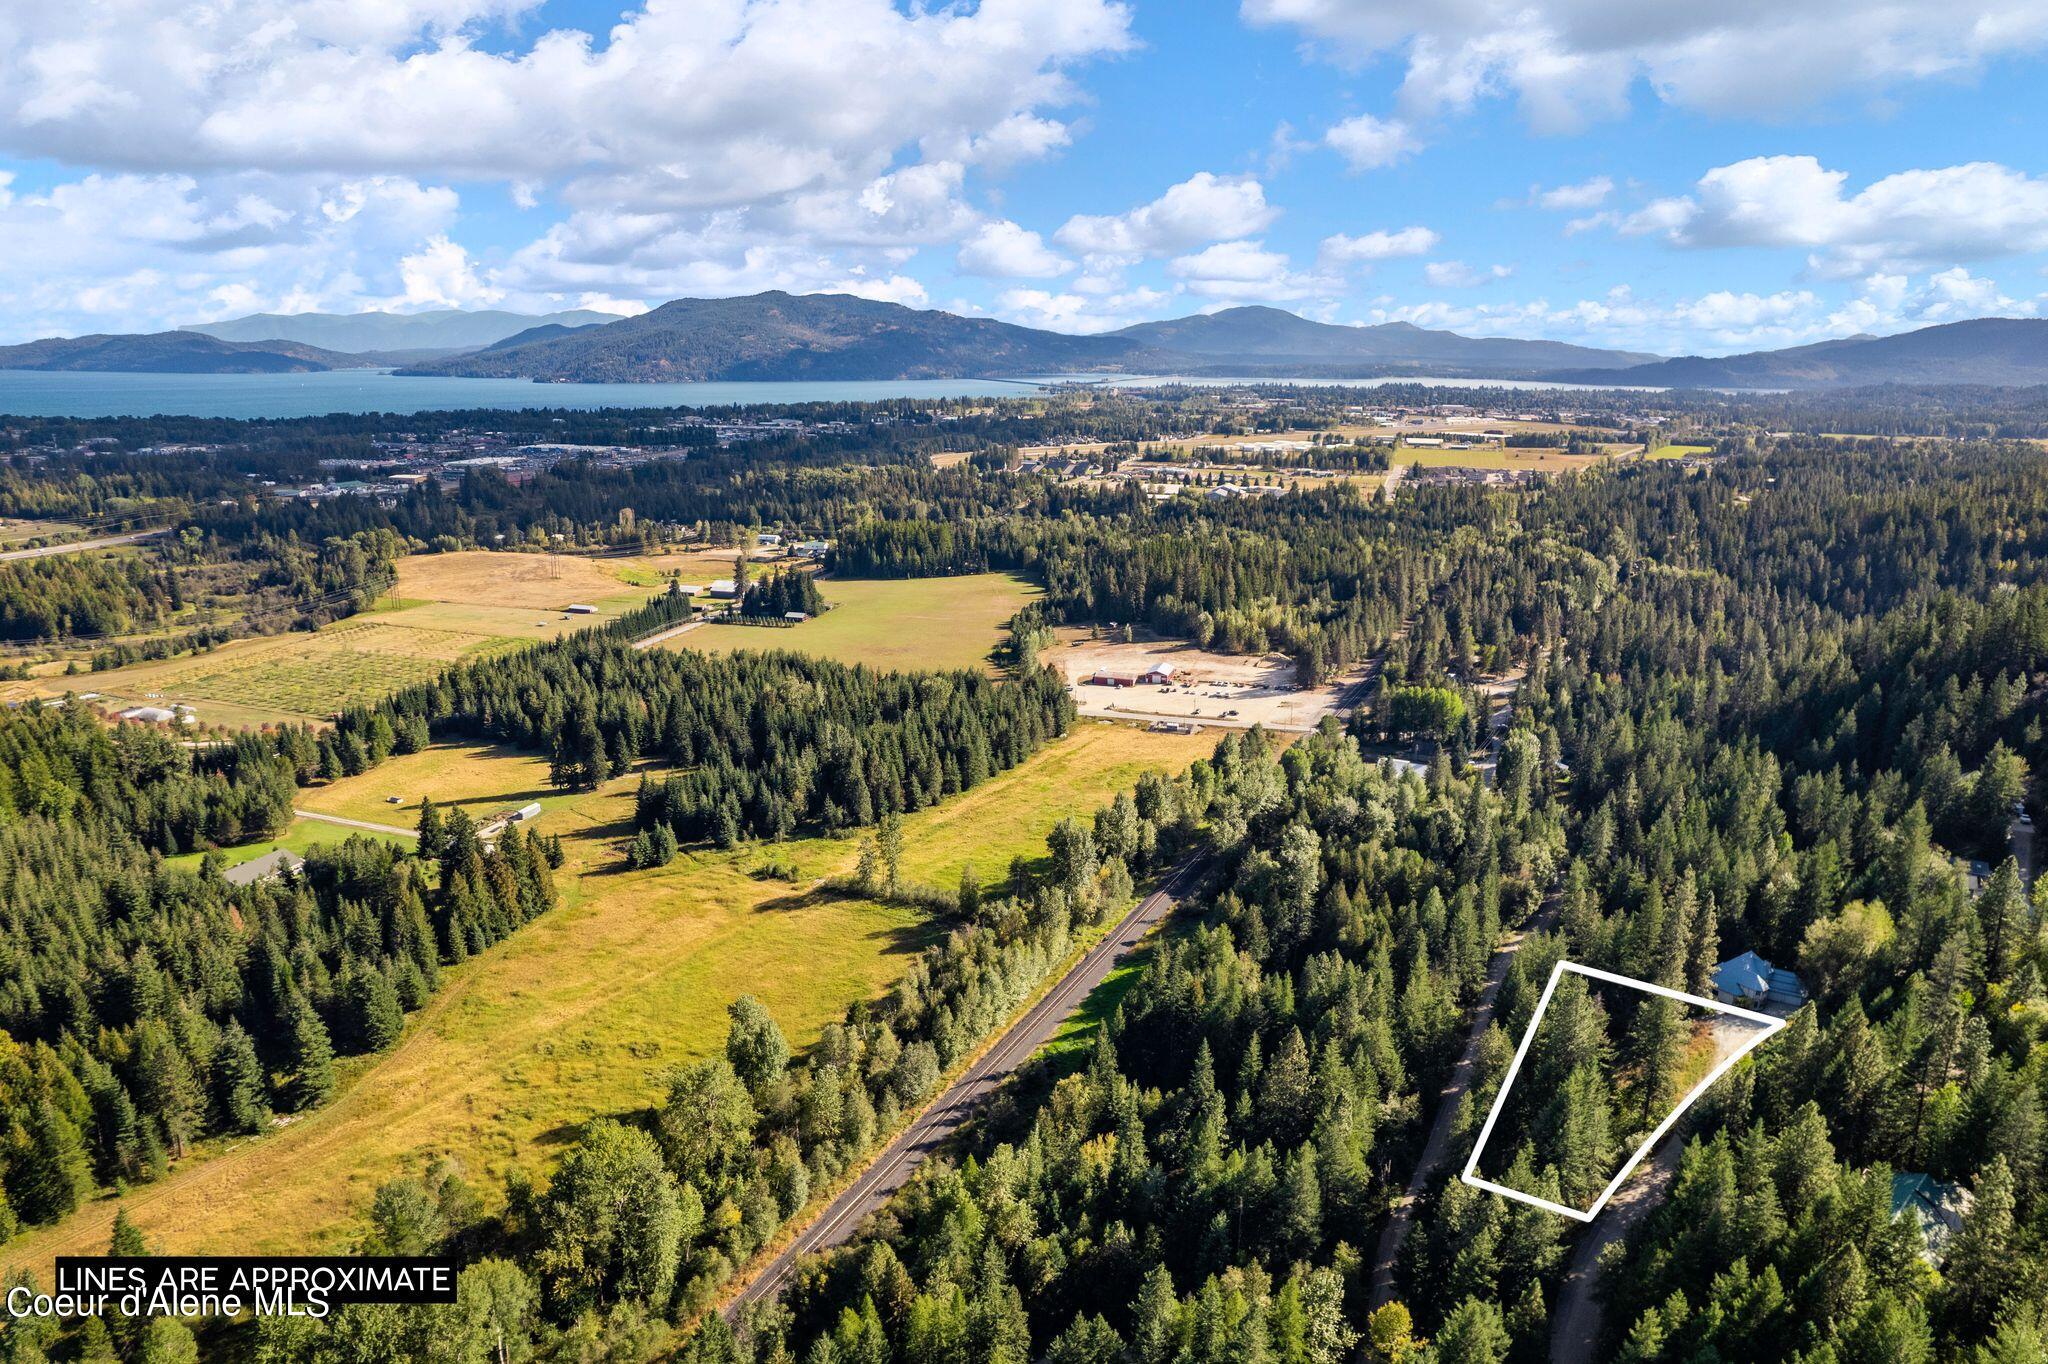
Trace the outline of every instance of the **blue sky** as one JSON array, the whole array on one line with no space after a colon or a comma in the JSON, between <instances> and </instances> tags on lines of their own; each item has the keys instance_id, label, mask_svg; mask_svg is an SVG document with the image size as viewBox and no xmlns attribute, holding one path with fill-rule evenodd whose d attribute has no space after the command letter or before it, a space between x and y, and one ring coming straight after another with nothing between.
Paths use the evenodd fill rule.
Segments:
<instances>
[{"instance_id":1,"label":"blue sky","mask_svg":"<svg viewBox=\"0 0 2048 1364\"><path fill-rule=\"evenodd\" d=\"M544 0L100 0L0 16L0 338L149 329L255 311L592 306L627 312L682 295L835 290L1082 331L1242 303L1269 303L1338 323L1392 321L1677 353L1716 353L2048 308L2048 182L2038 90L2048 49L2048 0L1806 0L1798 6L1742 0L1005 0L907 6L884 0Z\"/></svg>"}]
</instances>

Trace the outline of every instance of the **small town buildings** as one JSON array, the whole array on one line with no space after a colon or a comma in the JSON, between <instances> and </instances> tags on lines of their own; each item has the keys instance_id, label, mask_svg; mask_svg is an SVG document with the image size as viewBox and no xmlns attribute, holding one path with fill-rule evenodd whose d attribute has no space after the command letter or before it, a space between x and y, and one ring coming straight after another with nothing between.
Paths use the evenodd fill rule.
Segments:
<instances>
[{"instance_id":1,"label":"small town buildings","mask_svg":"<svg viewBox=\"0 0 2048 1364\"><path fill-rule=\"evenodd\" d=\"M235 886L248 886L276 880L287 872L297 873L303 866L303 859L284 849L277 850L226 869L223 876L228 883Z\"/></svg>"},{"instance_id":2,"label":"small town buildings","mask_svg":"<svg viewBox=\"0 0 2048 1364\"><path fill-rule=\"evenodd\" d=\"M565 614L574 615L596 615L597 609L593 604L571 603L565 609Z\"/></svg>"},{"instance_id":3,"label":"small town buildings","mask_svg":"<svg viewBox=\"0 0 2048 1364\"><path fill-rule=\"evenodd\" d=\"M1807 1002L1806 991L1796 975L1789 970L1775 967L1752 950L1718 965L1713 975L1713 993L1720 1002L1775 1012L1791 1012Z\"/></svg>"},{"instance_id":4,"label":"small town buildings","mask_svg":"<svg viewBox=\"0 0 2048 1364\"><path fill-rule=\"evenodd\" d=\"M730 600L740 594L735 580L727 578L713 580L709 585L709 595L714 598Z\"/></svg>"}]
</instances>

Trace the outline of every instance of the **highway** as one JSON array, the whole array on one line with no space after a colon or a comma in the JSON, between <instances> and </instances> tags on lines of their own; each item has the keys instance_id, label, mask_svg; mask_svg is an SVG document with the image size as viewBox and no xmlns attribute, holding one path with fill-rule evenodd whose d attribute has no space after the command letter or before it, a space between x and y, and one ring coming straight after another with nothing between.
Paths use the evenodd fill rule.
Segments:
<instances>
[{"instance_id":1,"label":"highway","mask_svg":"<svg viewBox=\"0 0 2048 1364\"><path fill-rule=\"evenodd\" d=\"M9 550L0 553L0 562L56 556L134 543L165 534L164 528L152 529L33 548Z\"/></svg>"},{"instance_id":2,"label":"highway","mask_svg":"<svg viewBox=\"0 0 2048 1364\"><path fill-rule=\"evenodd\" d=\"M1105 980L1122 957L1173 912L1178 896L1194 883L1203 864L1199 860L1180 863L1165 879L1158 890L1145 897L1071 970L877 1156L871 1164L721 1309L730 1321L748 1304L774 1298L803 1256L842 1245L851 1239L865 1219L908 1181L917 1168L970 1119L975 1109L1040 1049L1093 990Z\"/></svg>"}]
</instances>

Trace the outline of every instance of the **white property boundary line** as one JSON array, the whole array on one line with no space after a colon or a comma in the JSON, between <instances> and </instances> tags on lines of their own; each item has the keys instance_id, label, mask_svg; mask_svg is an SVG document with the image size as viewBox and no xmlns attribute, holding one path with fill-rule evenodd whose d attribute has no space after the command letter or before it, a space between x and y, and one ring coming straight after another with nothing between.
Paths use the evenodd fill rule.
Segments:
<instances>
[{"instance_id":1,"label":"white property boundary line","mask_svg":"<svg viewBox=\"0 0 2048 1364\"><path fill-rule=\"evenodd\" d=\"M1787 1025L1787 1020L1657 985L1653 983L1562 960L1553 969L1523 1037L1502 1082L1461 1177L1464 1183L1583 1222L1591 1223L1656 1144L1676 1123L1682 1114L1725 1073L1763 1041ZM1479 1160L1562 974L1568 970L1591 978L1639 990L1765 1025L1754 1039L1725 1059L1691 1089L1626 1162L1590 1207L1583 1211L1487 1180L1476 1174Z\"/></svg>"}]
</instances>

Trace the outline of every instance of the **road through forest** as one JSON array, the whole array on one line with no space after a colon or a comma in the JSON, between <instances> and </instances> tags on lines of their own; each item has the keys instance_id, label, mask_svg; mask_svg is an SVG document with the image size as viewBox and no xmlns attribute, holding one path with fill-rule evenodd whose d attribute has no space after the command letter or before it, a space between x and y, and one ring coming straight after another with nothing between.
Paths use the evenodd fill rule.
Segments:
<instances>
[{"instance_id":1,"label":"road through forest","mask_svg":"<svg viewBox=\"0 0 2048 1364\"><path fill-rule=\"evenodd\" d=\"M1199 860L1180 863L1162 882L1159 888L1145 897L1042 998L1010 1026L987 1052L929 1105L910 1126L889 1143L858 1178L840 1193L721 1309L730 1320L747 1304L774 1298L799 1260L850 1241L868 1215L883 1205L935 1151L966 1123L978 1106L1052 1038L1073 1011L1107 978L1121 959L1172 912L1179 896L1192 886L1206 863Z\"/></svg>"},{"instance_id":2,"label":"road through forest","mask_svg":"<svg viewBox=\"0 0 2048 1364\"><path fill-rule=\"evenodd\" d=\"M1525 927L1516 931L1499 947L1491 959L1464 1050L1439 1095L1435 1115L1425 1146L1403 1194L1395 1202L1377 1245L1370 1282L1370 1304L1375 1309L1394 1299L1394 1270L1412 1224L1416 1203L1449 1156L1458 1101L1470 1089L1476 1064L1478 1046L1492 1019L1497 996L1516 952L1531 933L1550 930L1557 916L1559 901L1551 895Z\"/></svg>"},{"instance_id":3,"label":"road through forest","mask_svg":"<svg viewBox=\"0 0 2048 1364\"><path fill-rule=\"evenodd\" d=\"M162 527L129 533L106 536L58 544L0 552L0 562L50 557L136 543L165 533Z\"/></svg>"}]
</instances>

